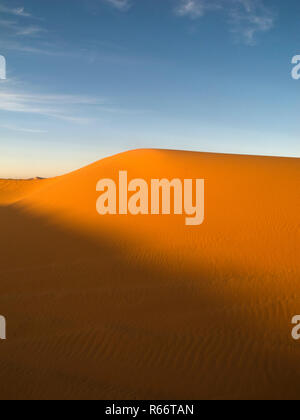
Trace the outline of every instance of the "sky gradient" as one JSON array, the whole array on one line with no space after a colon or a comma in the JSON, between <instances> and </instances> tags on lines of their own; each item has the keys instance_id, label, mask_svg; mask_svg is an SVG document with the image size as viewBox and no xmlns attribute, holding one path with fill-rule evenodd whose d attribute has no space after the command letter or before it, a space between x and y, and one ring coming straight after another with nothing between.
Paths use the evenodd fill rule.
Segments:
<instances>
[{"instance_id":1,"label":"sky gradient","mask_svg":"<svg viewBox=\"0 0 300 420\"><path fill-rule=\"evenodd\" d=\"M300 2L295 0L173 0L0 0L0 53L7 59L7 80L0 80L0 177L19 177L52 176L68 172L112 154L135 148L166 148L231 153L289 156L299 157L300 153L298 124L300 99L300 82L292 79L292 57L300 54Z\"/></svg>"}]
</instances>

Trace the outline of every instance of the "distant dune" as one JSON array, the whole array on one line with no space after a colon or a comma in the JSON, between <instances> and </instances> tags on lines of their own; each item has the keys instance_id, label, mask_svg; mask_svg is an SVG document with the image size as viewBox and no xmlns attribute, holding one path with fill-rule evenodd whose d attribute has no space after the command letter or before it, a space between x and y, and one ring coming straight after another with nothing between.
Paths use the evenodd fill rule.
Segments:
<instances>
[{"instance_id":1,"label":"distant dune","mask_svg":"<svg viewBox=\"0 0 300 420\"><path fill-rule=\"evenodd\" d=\"M300 218L300 159L240 156L157 150L137 150L105 159L68 175L48 180L16 181L0 181L0 314L6 316L8 341L0 342L0 398L125 399L298 399L300 394L300 344L291 339L291 318L300 312ZM205 178L206 186L205 204L206 222L200 227L185 227L184 216L99 216L96 211L96 183L103 178L117 179L119 170L127 170L129 178Z\"/></svg>"},{"instance_id":2,"label":"distant dune","mask_svg":"<svg viewBox=\"0 0 300 420\"><path fill-rule=\"evenodd\" d=\"M44 186L44 183L41 183L41 178L37 178L32 180L6 180L0 179L0 206L15 203L20 200L24 199L26 197L31 193L35 191L40 190L40 188Z\"/></svg>"}]
</instances>

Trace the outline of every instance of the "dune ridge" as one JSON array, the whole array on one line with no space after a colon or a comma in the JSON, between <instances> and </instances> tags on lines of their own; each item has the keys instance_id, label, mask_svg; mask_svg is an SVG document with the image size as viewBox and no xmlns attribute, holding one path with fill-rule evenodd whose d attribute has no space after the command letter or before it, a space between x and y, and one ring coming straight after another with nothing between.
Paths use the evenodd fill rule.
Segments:
<instances>
[{"instance_id":1,"label":"dune ridge","mask_svg":"<svg viewBox=\"0 0 300 420\"><path fill-rule=\"evenodd\" d=\"M0 226L2 234L0 244L0 312L10 321L9 338L0 348L1 375L0 398L108 398L167 399L298 398L300 394L299 344L291 340L291 318L300 311L299 277L300 271L299 247L300 173L299 159L243 156L159 150L137 150L110 157L68 175L49 180L21 181L0 181ZM120 170L127 170L130 178L204 178L206 182L206 221L201 227L186 227L179 216L99 216L96 211L96 182L103 178L116 179Z\"/></svg>"}]
</instances>

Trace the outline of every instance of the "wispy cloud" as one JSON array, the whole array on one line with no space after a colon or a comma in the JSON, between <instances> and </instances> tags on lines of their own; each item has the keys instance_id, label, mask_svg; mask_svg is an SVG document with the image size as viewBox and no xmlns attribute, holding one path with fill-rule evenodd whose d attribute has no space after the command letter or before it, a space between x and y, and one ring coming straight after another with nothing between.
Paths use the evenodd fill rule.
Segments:
<instances>
[{"instance_id":1,"label":"wispy cloud","mask_svg":"<svg viewBox=\"0 0 300 420\"><path fill-rule=\"evenodd\" d=\"M232 8L229 12L230 18L232 25L232 32L234 32L241 35L245 42L250 45L254 45L256 41L256 34L259 33L266 32L272 29L274 25L275 17L272 11L265 6L262 0L235 0Z\"/></svg>"},{"instance_id":2,"label":"wispy cloud","mask_svg":"<svg viewBox=\"0 0 300 420\"><path fill-rule=\"evenodd\" d=\"M7 36L18 36L22 37L27 36L32 36L45 31L44 29L37 25L28 23L28 17L31 21L34 17L29 13L25 12L24 7L15 8L11 8L1 3L0 4L0 12L3 16L0 20L0 27L8 29Z\"/></svg>"},{"instance_id":3,"label":"wispy cloud","mask_svg":"<svg viewBox=\"0 0 300 420\"><path fill-rule=\"evenodd\" d=\"M61 49L59 49L57 45L51 45L42 41L38 42L37 46L30 45L26 42L17 40L4 40L0 39L0 47L2 51L14 51L24 53L44 55L53 56L65 56L76 55ZM78 52L75 53L78 55Z\"/></svg>"},{"instance_id":4,"label":"wispy cloud","mask_svg":"<svg viewBox=\"0 0 300 420\"><path fill-rule=\"evenodd\" d=\"M24 26L26 25L21 25L16 21L5 19L0 19L0 27L4 27L10 31L11 35L18 36L32 36L37 34L41 32L45 32L46 31L42 28L36 25L32 25Z\"/></svg>"},{"instance_id":5,"label":"wispy cloud","mask_svg":"<svg viewBox=\"0 0 300 420\"><path fill-rule=\"evenodd\" d=\"M2 124L0 124L0 128L11 131L21 132L25 133L36 134L44 134L48 132L45 130L34 129L21 127L17 126Z\"/></svg>"},{"instance_id":6,"label":"wispy cloud","mask_svg":"<svg viewBox=\"0 0 300 420\"><path fill-rule=\"evenodd\" d=\"M32 26L22 27L16 28L16 35L25 36L30 36L35 35L41 32L45 32L45 29L35 25L30 25Z\"/></svg>"},{"instance_id":7,"label":"wispy cloud","mask_svg":"<svg viewBox=\"0 0 300 420\"><path fill-rule=\"evenodd\" d=\"M131 2L128 0L104 0L105 2L118 9L124 11L124 10L128 10L131 6Z\"/></svg>"},{"instance_id":8,"label":"wispy cloud","mask_svg":"<svg viewBox=\"0 0 300 420\"><path fill-rule=\"evenodd\" d=\"M36 114L42 116L58 119L70 122L84 123L90 120L76 115L81 114L82 106L100 106L105 104L105 101L98 98L87 97L74 95L51 95L35 94L19 93L7 90L0 92L0 111L20 113L31 114Z\"/></svg>"},{"instance_id":9,"label":"wispy cloud","mask_svg":"<svg viewBox=\"0 0 300 420\"><path fill-rule=\"evenodd\" d=\"M137 114L147 112L139 110L121 108L105 98L80 95L58 94L34 94L19 91L18 82L12 85L8 83L9 86L0 91L0 113L5 112L36 115L42 117L50 118L64 121L70 123L85 124L97 119L107 113L112 114Z\"/></svg>"},{"instance_id":10,"label":"wispy cloud","mask_svg":"<svg viewBox=\"0 0 300 420\"><path fill-rule=\"evenodd\" d=\"M27 12L26 12L24 7L12 8L4 4L0 4L0 12L3 13L16 16L23 17L31 17L31 14Z\"/></svg>"},{"instance_id":11,"label":"wispy cloud","mask_svg":"<svg viewBox=\"0 0 300 420\"><path fill-rule=\"evenodd\" d=\"M180 0L174 12L179 16L186 16L192 19L197 19L203 16L207 12L213 10L217 10L223 7L216 1L212 0Z\"/></svg>"},{"instance_id":12,"label":"wispy cloud","mask_svg":"<svg viewBox=\"0 0 300 420\"><path fill-rule=\"evenodd\" d=\"M231 32L237 34L247 45L254 45L256 40L256 35L259 33L266 32L272 29L274 25L275 17L272 11L266 7L263 0L176 0L177 4L174 12L181 17L187 17L191 19L198 19L205 15L208 12L221 10L226 13Z\"/></svg>"}]
</instances>

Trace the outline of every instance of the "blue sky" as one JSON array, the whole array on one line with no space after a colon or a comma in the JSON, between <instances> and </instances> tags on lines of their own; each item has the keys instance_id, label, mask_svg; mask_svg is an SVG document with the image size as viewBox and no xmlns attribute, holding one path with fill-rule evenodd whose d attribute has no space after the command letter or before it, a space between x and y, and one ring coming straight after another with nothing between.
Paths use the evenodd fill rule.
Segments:
<instances>
[{"instance_id":1,"label":"blue sky","mask_svg":"<svg viewBox=\"0 0 300 420\"><path fill-rule=\"evenodd\" d=\"M155 147L231 153L295 156L300 156L299 131L300 81L291 79L292 57L300 54L300 1L294 0L162 0L0 0L0 53L7 59L7 81L0 80L0 177L50 176L65 173L112 154L129 149Z\"/></svg>"}]
</instances>

